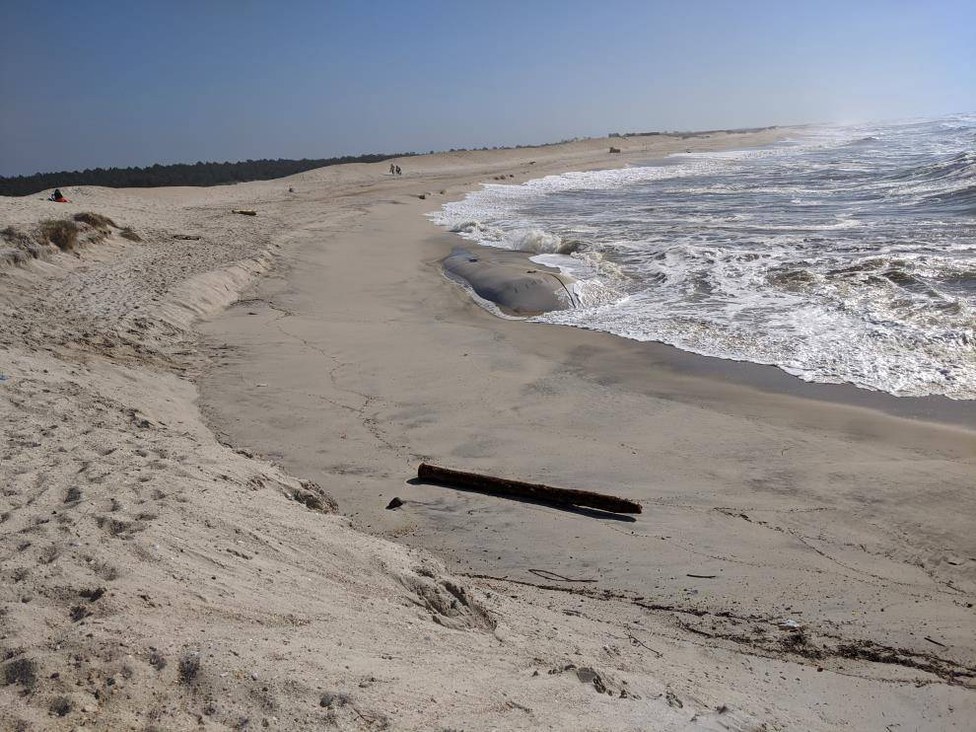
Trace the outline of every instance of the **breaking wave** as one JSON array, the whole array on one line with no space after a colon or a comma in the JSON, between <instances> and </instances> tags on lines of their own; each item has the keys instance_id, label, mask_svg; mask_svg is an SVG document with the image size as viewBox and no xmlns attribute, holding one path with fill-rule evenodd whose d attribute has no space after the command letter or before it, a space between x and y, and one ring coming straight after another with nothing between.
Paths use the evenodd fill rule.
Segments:
<instances>
[{"instance_id":1,"label":"breaking wave","mask_svg":"<svg viewBox=\"0 0 976 732\"><path fill-rule=\"evenodd\" d=\"M518 185L488 185L436 213L435 221L466 238L486 245L530 252L539 261L561 268L578 280L579 307L540 316L543 321L605 331L633 339L659 341L705 355L775 365L805 380L833 383L845 382L902 396L941 395L956 399L976 399L976 153L972 149L976 116L958 115L945 119L813 129L802 138L767 150L673 155L668 164L550 176Z\"/></svg>"}]
</instances>

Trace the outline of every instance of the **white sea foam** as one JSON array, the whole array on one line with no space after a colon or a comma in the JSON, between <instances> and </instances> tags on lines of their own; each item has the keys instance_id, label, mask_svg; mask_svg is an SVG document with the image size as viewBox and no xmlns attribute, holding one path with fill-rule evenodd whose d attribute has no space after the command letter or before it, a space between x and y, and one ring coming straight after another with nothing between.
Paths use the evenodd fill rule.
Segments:
<instances>
[{"instance_id":1,"label":"white sea foam","mask_svg":"<svg viewBox=\"0 0 976 732\"><path fill-rule=\"evenodd\" d=\"M700 354L775 365L805 380L848 383L901 395L939 394L957 399L976 399L976 157L970 148L976 117L959 115L943 120L811 130L802 141L763 150L678 155L673 164L549 176L520 185L488 185L437 213L434 220L464 237L491 246L528 251L577 278L574 309L544 314L539 320L600 330L635 339L660 341Z\"/></svg>"}]
</instances>

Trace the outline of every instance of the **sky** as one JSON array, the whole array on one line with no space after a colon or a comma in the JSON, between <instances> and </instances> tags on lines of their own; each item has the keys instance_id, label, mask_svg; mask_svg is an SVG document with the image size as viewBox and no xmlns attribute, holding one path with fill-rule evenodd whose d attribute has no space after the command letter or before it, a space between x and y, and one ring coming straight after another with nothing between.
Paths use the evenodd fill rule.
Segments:
<instances>
[{"instance_id":1,"label":"sky","mask_svg":"<svg viewBox=\"0 0 976 732\"><path fill-rule=\"evenodd\" d=\"M309 157L540 143L613 132L706 129L901 118L976 111L976 3L971 0L724 1L532 0L369 0L363 1L259 0L70 0L0 0L0 175L161 163Z\"/></svg>"}]
</instances>

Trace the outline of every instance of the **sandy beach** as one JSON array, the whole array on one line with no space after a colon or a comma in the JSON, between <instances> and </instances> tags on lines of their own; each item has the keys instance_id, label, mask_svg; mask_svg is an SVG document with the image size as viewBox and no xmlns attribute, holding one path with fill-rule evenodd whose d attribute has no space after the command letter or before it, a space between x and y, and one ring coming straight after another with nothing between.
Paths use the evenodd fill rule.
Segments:
<instances>
[{"instance_id":1,"label":"sandy beach","mask_svg":"<svg viewBox=\"0 0 976 732\"><path fill-rule=\"evenodd\" d=\"M14 729L738 729L968 729L976 712L976 538L976 409L971 402L893 397L848 387L807 384L772 368L724 361L593 332L526 322L516 316L564 304L559 277L520 255L465 248L452 271L501 304L502 318L481 307L442 265L462 242L424 216L486 181L515 183L553 173L645 162L676 151L761 147L791 134L772 129L750 133L613 138L513 150L447 153L400 159L404 176L389 176L389 163L335 166L279 180L199 189L65 189L72 204L49 204L42 195L0 199L0 225L30 237L42 219L90 211L112 218L103 228L83 225L74 251L44 250L0 268L0 412L2 420L0 727ZM644 511L633 520L497 498L411 482L421 461L562 487L605 492L638 501Z\"/></svg>"}]
</instances>

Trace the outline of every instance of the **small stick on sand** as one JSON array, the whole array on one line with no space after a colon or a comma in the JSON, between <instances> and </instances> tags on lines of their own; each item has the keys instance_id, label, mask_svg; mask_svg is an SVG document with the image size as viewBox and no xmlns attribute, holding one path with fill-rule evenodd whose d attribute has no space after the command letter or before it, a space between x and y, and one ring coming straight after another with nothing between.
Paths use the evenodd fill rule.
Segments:
<instances>
[{"instance_id":1,"label":"small stick on sand","mask_svg":"<svg viewBox=\"0 0 976 732\"><path fill-rule=\"evenodd\" d=\"M552 580L558 580L566 582L581 583L593 583L598 581L595 579L573 579L547 570L537 569L528 569L529 572L545 579Z\"/></svg>"},{"instance_id":2,"label":"small stick on sand","mask_svg":"<svg viewBox=\"0 0 976 732\"><path fill-rule=\"evenodd\" d=\"M472 473L458 471L422 463L418 469L418 479L461 489L471 490L501 496L521 498L564 505L583 506L614 513L642 513L640 504L623 498L586 491L560 488L539 484L535 484Z\"/></svg>"}]
</instances>

